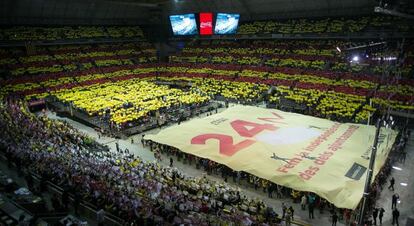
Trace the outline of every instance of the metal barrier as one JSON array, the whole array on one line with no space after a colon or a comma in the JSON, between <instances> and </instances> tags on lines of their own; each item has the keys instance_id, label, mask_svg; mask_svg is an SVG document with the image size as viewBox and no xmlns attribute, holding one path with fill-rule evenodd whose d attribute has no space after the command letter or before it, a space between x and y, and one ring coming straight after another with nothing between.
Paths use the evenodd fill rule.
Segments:
<instances>
[{"instance_id":1,"label":"metal barrier","mask_svg":"<svg viewBox=\"0 0 414 226\"><path fill-rule=\"evenodd\" d=\"M83 215L88 217L89 218L96 219L97 213L97 207L91 203L87 202L84 202L80 204L80 208L79 208ZM121 226L125 223L124 220L110 213L106 212L105 220L104 225L109 226ZM51 194L55 194L59 196L61 199L61 197L63 193L63 189L57 185L49 181L47 181L47 186L48 190ZM32 173L31 172L32 177L38 182L41 180L39 175ZM68 196L72 203L74 201L74 197L71 195Z\"/></svg>"}]
</instances>

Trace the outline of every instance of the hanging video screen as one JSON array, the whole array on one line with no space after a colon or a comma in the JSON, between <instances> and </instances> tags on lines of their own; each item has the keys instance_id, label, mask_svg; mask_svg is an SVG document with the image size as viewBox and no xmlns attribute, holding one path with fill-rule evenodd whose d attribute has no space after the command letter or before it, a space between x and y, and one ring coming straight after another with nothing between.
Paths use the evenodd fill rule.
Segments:
<instances>
[{"instance_id":1,"label":"hanging video screen","mask_svg":"<svg viewBox=\"0 0 414 226\"><path fill-rule=\"evenodd\" d=\"M235 34L237 31L240 14L232 14L222 13L218 13L216 18L216 22L214 32L216 34Z\"/></svg>"},{"instance_id":2,"label":"hanging video screen","mask_svg":"<svg viewBox=\"0 0 414 226\"><path fill-rule=\"evenodd\" d=\"M171 14L170 19L172 30L174 35L194 35L198 34L197 26L194 14L184 14L180 15L172 15Z\"/></svg>"}]
</instances>

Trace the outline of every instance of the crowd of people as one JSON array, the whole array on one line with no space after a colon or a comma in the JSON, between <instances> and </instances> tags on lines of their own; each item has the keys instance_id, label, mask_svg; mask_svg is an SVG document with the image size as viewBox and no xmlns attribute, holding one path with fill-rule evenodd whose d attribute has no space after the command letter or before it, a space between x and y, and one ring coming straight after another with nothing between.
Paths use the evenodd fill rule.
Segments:
<instances>
[{"instance_id":1,"label":"crowd of people","mask_svg":"<svg viewBox=\"0 0 414 226\"><path fill-rule=\"evenodd\" d=\"M162 167L155 162L146 162L127 151L110 152L103 146L97 144L77 131L66 123L50 120L43 116L37 117L30 113L23 102L15 100L0 103L0 123L2 128L0 141L2 150L10 162L14 162L22 170L37 174L44 180L48 180L63 187L67 193L76 194L78 202L89 202L106 211L120 217L130 224L141 225L151 225L155 224L176 225L183 223L196 225L223 224L262 225L277 224L280 220L273 209L265 205L263 201L250 199L237 190L227 184L209 180L204 177L198 178L185 177L178 169L171 167ZM54 206L67 205L67 202L58 202Z\"/></svg>"},{"instance_id":2,"label":"crowd of people","mask_svg":"<svg viewBox=\"0 0 414 226\"><path fill-rule=\"evenodd\" d=\"M293 102L310 114L338 121L366 122L378 109L414 110L413 81L408 79L381 79L370 74L381 72L378 61L367 60L367 66L347 64L334 47L350 44L338 41L257 41L190 41L181 53L171 56L168 64L148 64L156 61L154 46L148 43L72 46L38 47L33 55L22 49L0 49L0 66L4 66L7 71L7 79L1 80L0 98L11 96L23 97L27 100L44 98L50 96L71 107L101 118L115 128L134 126L150 120L165 109L176 107L181 110L188 106L196 108L205 104L211 99L222 99L245 103L255 103L262 101L280 106ZM0 126L5 129L1 131L0 145L8 159L16 165L64 187L67 193L77 194L75 202L87 202L136 224L166 224L177 225L183 223L200 225L215 224L231 225L232 224L255 225L278 224L282 218L287 222L293 219L294 209L284 206L277 212L260 201L249 199L226 182L231 178L237 184L244 183L264 192L270 197L290 197L309 211L309 218L313 218L313 212L316 207L322 212L327 208L331 211L333 223L342 218L347 222L355 218L356 213L348 210L339 210L325 200L315 195L296 191L242 172L236 172L212 161L185 154L173 148L143 140L143 144L150 147L159 160L164 154L172 156L206 170L208 174L221 175L226 183L221 183L202 178L188 178L176 169L171 158L170 167L162 167L156 162L146 162L130 153L117 148L117 152L109 152L106 147L81 134L67 124L32 115L23 101L11 98L0 103ZM81 27L39 28L15 27L2 30L0 36L2 40L49 40L112 37L144 37L139 27ZM294 33L360 31L370 26L383 26L387 21L365 18L352 26L346 19L309 21L303 20L288 21L279 24L273 21L258 22L242 25L239 34L283 32ZM383 215L387 208L375 206L375 202L390 173L392 161L403 161L406 155L404 148L407 135L403 134L372 186L369 196L373 219ZM403 74L410 74L413 63L413 51L404 54ZM186 91L156 84L154 82L164 82L169 84L186 83ZM55 208L64 207L68 202L54 198ZM407 28L399 25L399 31Z\"/></svg>"},{"instance_id":3,"label":"crowd of people","mask_svg":"<svg viewBox=\"0 0 414 226\"><path fill-rule=\"evenodd\" d=\"M162 155L175 156L184 163L195 164L196 168L202 168L209 174L221 175L224 179L224 183L210 180L205 177L197 178L187 177L173 166L173 159L170 160L170 167L162 167L158 162L146 162L130 153L117 148L117 152L109 152L107 147L101 145L77 131L66 123L51 120L42 115L38 117L29 112L26 104L21 100L10 99L1 103L0 123L3 128L0 141L1 147L9 161L28 172L32 172L65 188L65 192L77 194L76 202L88 202L129 222L140 224L167 223L173 225L182 223L207 224L229 224L234 221L244 225L260 225L277 224L283 219L287 222L293 219L294 210L283 205L279 212L273 209L260 200L250 199L227 183L230 177L237 184L247 184L257 190L262 190L271 198L290 197L293 202L300 203L303 209L307 208L312 219L315 207L322 212L326 209L332 214L332 219L352 222L358 214L354 211L335 208L332 204L314 194L296 191L246 173L234 171L221 164L184 153L174 148L152 142L143 138L141 142L152 150L159 159ZM372 216L376 216L375 202L391 171L392 161L404 161L406 154L404 149L407 142L408 133L403 133L391 152L390 156L373 183L368 203L374 212ZM68 204L63 200L58 202L55 197L55 207L59 208ZM367 218L368 223L373 218Z\"/></svg>"},{"instance_id":4,"label":"crowd of people","mask_svg":"<svg viewBox=\"0 0 414 226\"><path fill-rule=\"evenodd\" d=\"M0 40L5 41L26 41L63 40L77 39L94 38L117 38L124 37L122 38L142 37L144 36L143 32L139 26L127 26L123 27L117 26L68 26L52 27L40 26L36 27L32 26L15 26L13 27L5 28L1 29L0 34Z\"/></svg>"},{"instance_id":5,"label":"crowd of people","mask_svg":"<svg viewBox=\"0 0 414 226\"><path fill-rule=\"evenodd\" d=\"M336 33L350 33L361 32L366 30L375 31L381 31L385 29L400 31L407 31L411 29L407 23L399 18L386 16L361 16L363 17L345 18L341 17L317 19L296 19L272 21L261 21L247 22L241 25L237 33L240 34L281 34L279 33L288 34L313 34Z\"/></svg>"},{"instance_id":6,"label":"crowd of people","mask_svg":"<svg viewBox=\"0 0 414 226\"><path fill-rule=\"evenodd\" d=\"M170 62L181 63L187 62L200 64L202 63L246 65L255 66L284 67L295 68L305 70L309 70L339 72L347 72L359 75L365 74L376 75L380 75L384 67L395 72L399 71L403 76L408 77L410 76L413 60L411 49L411 42L408 42L401 47L396 43L392 43L386 52L366 50L365 54L356 52L352 56L360 56L357 63L350 63L350 56L346 54L339 52L336 48L353 45L364 45L364 42L346 42L339 40L309 40L305 41L297 40L239 40L235 41L223 40L196 40L188 43L182 50L170 56ZM398 60L388 61L378 60L391 55L394 56L399 56Z\"/></svg>"},{"instance_id":7,"label":"crowd of people","mask_svg":"<svg viewBox=\"0 0 414 226\"><path fill-rule=\"evenodd\" d=\"M100 84L96 84L86 87L75 87L71 89L58 91L54 92L54 96L60 101L84 112L90 116L98 116L102 117L107 116L109 122L116 126L123 127L129 123L138 120L167 108L175 108L179 106L192 105L203 105L210 100L209 96L197 93L191 90L187 91L175 88L171 88L165 85L158 85L152 82L144 81L141 79L129 79L129 80Z\"/></svg>"},{"instance_id":8,"label":"crowd of people","mask_svg":"<svg viewBox=\"0 0 414 226\"><path fill-rule=\"evenodd\" d=\"M391 199L391 208L386 207L376 203L376 201L379 197L380 193L385 187L387 180L391 174L392 166L397 162L404 163L406 158L407 152L405 148L407 144L410 133L411 132L405 129L397 138L398 140L393 147L386 162L376 177L370 188L370 192L368 208L370 213L367 218L367 222L372 225L377 225L377 221L382 226L382 220L385 212L387 211L391 212L392 218L392 224L396 223L398 226L399 212L397 205L399 200L399 196L396 192L394 187L395 183L395 179L393 176L389 181L389 186L386 188L393 192Z\"/></svg>"},{"instance_id":9,"label":"crowd of people","mask_svg":"<svg viewBox=\"0 0 414 226\"><path fill-rule=\"evenodd\" d=\"M74 45L64 46L36 47L35 51L28 56L26 50L19 47L0 49L0 65L10 72L10 78L18 79L22 77L35 76L42 74L50 74L60 72L70 72L95 68L112 66L131 65L149 62L155 62L156 60L154 47L149 42L141 42L137 43L112 44L88 45Z\"/></svg>"},{"instance_id":10,"label":"crowd of people","mask_svg":"<svg viewBox=\"0 0 414 226\"><path fill-rule=\"evenodd\" d=\"M308 209L310 219L314 218L314 209L318 208L321 214L326 210L330 212L333 225L339 220L343 220L348 225L354 223L358 220L359 208L355 211L347 209L339 209L329 202L313 193L297 191L287 187L282 186L272 182L241 171L234 171L226 166L207 159L202 158L183 152L176 148L161 144L148 140L143 136L141 141L143 145L149 147L159 161L161 161L162 156L175 156L179 160L186 164L190 165L195 164L196 169L203 169L209 174L213 174L221 176L226 183L230 177L235 184L245 184L257 190L261 190L268 195L272 199L275 193L276 198L284 198L289 197L295 203L300 203L302 210ZM376 202L383 187L391 173L391 166L396 161L404 161L406 154L405 147L408 137L407 129L405 132L399 135L398 140L394 145L389 156L371 186L367 204L368 213L364 220L368 226L372 224L378 214L377 211L381 211L381 221L385 209L376 207ZM286 205L282 204L282 218L289 220L289 216L285 217ZM172 164L172 158L170 157L170 164ZM396 206L397 199L394 201ZM392 210L396 209L393 206Z\"/></svg>"},{"instance_id":11,"label":"crowd of people","mask_svg":"<svg viewBox=\"0 0 414 226\"><path fill-rule=\"evenodd\" d=\"M136 96L132 90L129 95L122 91L119 96L117 82L126 87L136 85L136 80L162 81L171 83L186 81L192 88L192 92L187 102L203 102L204 96L219 97L249 103L265 100L264 96L274 87L274 91L268 98L268 103L278 105L292 105L312 111L318 111L322 117L340 121L353 121L365 124L378 109L388 109L409 111L414 110L412 80L381 80L378 76L349 72L342 72L326 66L330 62L339 63L343 61L333 46L346 44L341 41L330 40L326 41L315 40L305 41L292 40L286 42L266 40L223 41L190 41L177 57L193 57L202 58L207 54L208 61L188 63L147 64L155 60L155 51L151 44L145 42L132 44L109 44L94 46L67 46L39 47L35 54L27 56L22 50L18 51L2 49L0 53L0 65L4 65L14 78L1 82L0 97L11 95L23 96L28 100L55 97L60 101L72 104L74 108L83 109L88 108L94 104L84 97L86 90L95 87L93 95L101 97L102 90L110 90L106 93L120 98L100 98L95 104L100 105L99 109L86 110L87 114L104 116L108 110L108 123L113 122L113 128L126 127L148 113L147 109L141 109L140 104L129 106L129 102ZM408 52L406 59L408 69L412 63L412 52ZM152 93L144 89L137 89L135 93L145 95ZM371 61L369 68L374 67L378 62ZM71 101L75 97L79 106ZM266 61L272 61L272 64L262 64ZM227 63L228 57L235 58ZM119 101L126 105L120 107ZM118 102L117 106L111 105Z\"/></svg>"}]
</instances>

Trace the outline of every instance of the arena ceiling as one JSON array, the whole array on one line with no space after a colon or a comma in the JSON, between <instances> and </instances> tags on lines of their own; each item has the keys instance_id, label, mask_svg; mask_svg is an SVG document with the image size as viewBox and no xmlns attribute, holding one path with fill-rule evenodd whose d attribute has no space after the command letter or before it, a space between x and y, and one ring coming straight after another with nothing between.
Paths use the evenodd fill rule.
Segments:
<instances>
[{"instance_id":1,"label":"arena ceiling","mask_svg":"<svg viewBox=\"0 0 414 226\"><path fill-rule=\"evenodd\" d=\"M262 20L272 18L314 17L338 15L346 15L365 14L373 12L375 2L368 0L223 0L212 0L205 4L206 1L200 0L189 1L179 0L168 5L170 12L187 12L193 9L197 11L210 11L215 12L219 11L228 12L236 12L241 13L244 20Z\"/></svg>"},{"instance_id":2,"label":"arena ceiling","mask_svg":"<svg viewBox=\"0 0 414 226\"><path fill-rule=\"evenodd\" d=\"M241 14L241 20L255 20L278 19L305 17L346 16L350 16L373 13L374 7L378 5L378 0L2 0L0 3L0 23L4 25L17 24L160 24L168 22L167 17L170 14L174 14L194 12L232 12ZM381 0L397 2L402 9L413 8L414 1L410 0Z\"/></svg>"}]
</instances>

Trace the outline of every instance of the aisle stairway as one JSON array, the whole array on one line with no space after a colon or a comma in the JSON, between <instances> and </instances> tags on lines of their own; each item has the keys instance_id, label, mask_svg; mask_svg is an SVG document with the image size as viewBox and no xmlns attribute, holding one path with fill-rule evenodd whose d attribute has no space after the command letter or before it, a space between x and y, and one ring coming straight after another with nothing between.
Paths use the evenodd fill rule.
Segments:
<instances>
[{"instance_id":1,"label":"aisle stairway","mask_svg":"<svg viewBox=\"0 0 414 226\"><path fill-rule=\"evenodd\" d=\"M8 226L17 225L17 222L16 222L9 216L0 211L0 225L4 225Z\"/></svg>"}]
</instances>

